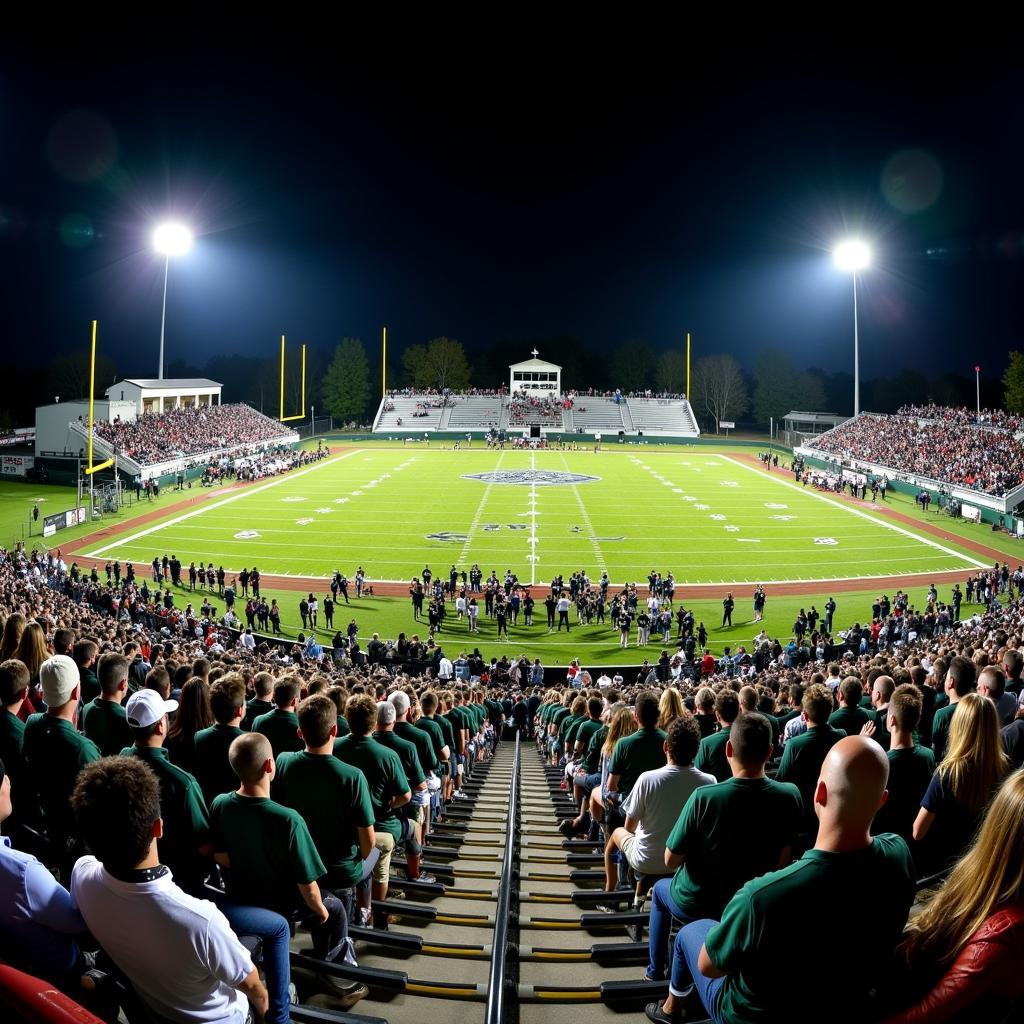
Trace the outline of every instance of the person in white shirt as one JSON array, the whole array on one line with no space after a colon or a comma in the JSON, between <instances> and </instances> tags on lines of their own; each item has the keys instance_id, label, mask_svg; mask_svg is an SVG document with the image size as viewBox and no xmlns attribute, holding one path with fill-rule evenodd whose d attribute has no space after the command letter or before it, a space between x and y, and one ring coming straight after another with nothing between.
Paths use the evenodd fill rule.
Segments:
<instances>
[{"instance_id":1,"label":"person in white shirt","mask_svg":"<svg viewBox=\"0 0 1024 1024\"><path fill-rule=\"evenodd\" d=\"M607 892L618 889L619 875L615 852L621 850L629 866L641 876L665 876L664 853L668 838L691 793L699 787L716 783L716 776L694 769L693 764L701 739L699 726L692 715L687 714L671 722L664 745L667 761L665 767L641 773L622 807L626 817L625 827L616 828L609 837L604 854ZM603 911L612 912L614 907L599 906Z\"/></svg>"},{"instance_id":2,"label":"person in white shirt","mask_svg":"<svg viewBox=\"0 0 1024 1024\"><path fill-rule=\"evenodd\" d=\"M242 1024L249 1016L250 1003L259 1014L268 1013L268 994L248 953L231 930L223 913L212 902L191 897L175 884L168 868L160 864L156 842L163 835L159 784L153 771L139 760L114 756L93 763L80 772L72 799L82 836L95 854L80 858L72 871L71 896L94 937L129 980L144 1004L160 1019L175 1024Z\"/></svg>"},{"instance_id":3,"label":"person in white shirt","mask_svg":"<svg viewBox=\"0 0 1024 1024\"><path fill-rule=\"evenodd\" d=\"M456 609L456 616L459 621L465 616L467 605L465 596L461 595L455 601Z\"/></svg>"},{"instance_id":4,"label":"person in white shirt","mask_svg":"<svg viewBox=\"0 0 1024 1024\"><path fill-rule=\"evenodd\" d=\"M450 681L453 676L453 663L442 650L438 665L438 676L439 680Z\"/></svg>"},{"instance_id":5,"label":"person in white shirt","mask_svg":"<svg viewBox=\"0 0 1024 1024\"><path fill-rule=\"evenodd\" d=\"M254 650L256 646L255 639L250 628L247 628L245 632L240 637L240 646L248 650Z\"/></svg>"}]
</instances>

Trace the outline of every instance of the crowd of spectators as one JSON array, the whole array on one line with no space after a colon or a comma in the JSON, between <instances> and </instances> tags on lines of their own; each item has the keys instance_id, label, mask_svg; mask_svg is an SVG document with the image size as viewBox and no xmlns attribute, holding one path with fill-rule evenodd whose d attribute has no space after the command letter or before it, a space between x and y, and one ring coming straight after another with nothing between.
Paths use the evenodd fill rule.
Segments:
<instances>
[{"instance_id":1,"label":"crowd of spectators","mask_svg":"<svg viewBox=\"0 0 1024 1024\"><path fill-rule=\"evenodd\" d=\"M1014 431L1024 430L1024 420L1020 417L1001 410L982 409L979 416L977 410L964 407L956 407L944 406L933 403L922 405L907 404L897 409L897 415L907 417L960 425L986 425Z\"/></svg>"},{"instance_id":2,"label":"crowd of spectators","mask_svg":"<svg viewBox=\"0 0 1024 1024\"><path fill-rule=\"evenodd\" d=\"M76 900L49 879L51 914L0 920L2 954L74 990L91 967L89 933L126 966L142 998L156 1013L196 996L186 984L175 994L159 981L168 948L119 940L134 931L113 913L112 892L135 884L137 926L155 911L144 883L186 902L218 863L230 866L243 904L203 910L235 966L228 987L283 1022L289 995L280 975L267 970L268 993L232 940L232 930L287 944L289 915L311 926L318 956L338 955L350 916L362 921L366 885L378 899L388 876L374 867L401 847L411 878L419 871L415 826L379 820L382 809L351 820L353 856L333 866L300 794L273 783L274 773L300 777L291 761L298 722L306 750L330 750L344 726L364 735L439 714L467 721L459 707L479 708L462 738L463 751L505 720L535 734L545 755L564 766L580 812L564 831L604 838L609 890L628 869L664 878L654 886L648 977L669 980L669 999L648 1008L653 1020L679 1019L679 1004L698 997L715 1019L788 1019L783 966L801 941L858 959L859 969L844 982L843 1020L942 1021L964 1006L1004 1009L1024 994L1013 956L1024 935L1024 776L1024 710L1019 709L1024 665L1024 572L998 568L971 578L965 617L933 595L919 612L903 598L876 600L869 613L841 634L803 625L788 644L761 633L746 650L712 652L707 636L682 616L679 649L624 680L571 665L564 683L547 687L539 661L446 656L438 643L372 641L374 657L329 656L316 642L281 646L226 627L211 614L179 613L165 591L125 575L113 585L66 567L59 553L0 551L1 816L15 846L0 846L0 881L23 880L32 858L18 846L40 828L58 841L44 848ZM282 881L244 843L289 807L311 832ZM143 797L167 829L157 849L151 831L119 851L109 837L124 837L125 814L102 810L113 794L124 804ZM848 918L792 913L852 886L868 887L877 910L852 929ZM908 924L915 878L952 870L949 880ZM432 769L420 765L428 807L430 775L450 793L435 750ZM601 593L585 580L552 581L552 592ZM648 596L672 603L674 588L656 575ZM233 791L268 808L249 820ZM805 982L819 1006L830 978ZM619 601L643 615L645 602L634 590ZM353 779L374 770L352 754ZM415 669L396 654L415 649ZM674 943L668 941L673 918L682 926ZM172 877L157 874L170 860Z\"/></svg>"},{"instance_id":3,"label":"crowd of spectators","mask_svg":"<svg viewBox=\"0 0 1024 1024\"><path fill-rule=\"evenodd\" d=\"M209 451L271 441L287 434L289 430L277 421L244 404L233 404L173 409L162 413L147 413L135 419L97 422L93 425L97 436L115 447L119 453L144 466L182 457L193 457Z\"/></svg>"},{"instance_id":4,"label":"crowd of spectators","mask_svg":"<svg viewBox=\"0 0 1024 1024\"><path fill-rule=\"evenodd\" d=\"M509 421L512 426L538 422L549 425L560 426L562 422L562 410L572 408L572 398L568 396L560 397L553 395L535 396L523 391L516 391L509 400Z\"/></svg>"},{"instance_id":5,"label":"crowd of spectators","mask_svg":"<svg viewBox=\"0 0 1024 1024\"><path fill-rule=\"evenodd\" d=\"M1024 481L1024 442L1008 430L974 426L954 420L920 420L915 417L862 414L807 442L808 447L843 459L877 464L898 473L919 475L943 483L972 489L989 494L1004 494Z\"/></svg>"}]
</instances>

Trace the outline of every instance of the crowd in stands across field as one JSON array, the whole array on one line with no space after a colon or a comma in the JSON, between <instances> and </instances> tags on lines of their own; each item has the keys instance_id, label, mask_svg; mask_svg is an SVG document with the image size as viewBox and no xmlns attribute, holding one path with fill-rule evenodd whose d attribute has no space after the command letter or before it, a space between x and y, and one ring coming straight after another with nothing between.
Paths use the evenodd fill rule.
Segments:
<instances>
[{"instance_id":1,"label":"crowd in stands across field","mask_svg":"<svg viewBox=\"0 0 1024 1024\"><path fill-rule=\"evenodd\" d=\"M543 422L560 423L563 409L571 409L573 401L570 396L560 397L553 395L535 396L523 391L517 391L512 396L509 403L509 420L511 425L520 425L539 419Z\"/></svg>"},{"instance_id":2,"label":"crowd in stands across field","mask_svg":"<svg viewBox=\"0 0 1024 1024\"><path fill-rule=\"evenodd\" d=\"M807 442L807 446L834 456L878 464L896 472L919 475L941 482L993 494L1003 494L1024 482L1024 443L1007 430L979 428L954 421L920 421L914 417L862 414Z\"/></svg>"},{"instance_id":3,"label":"crowd in stands across field","mask_svg":"<svg viewBox=\"0 0 1024 1024\"><path fill-rule=\"evenodd\" d=\"M164 462L177 457L196 456L208 451L240 445L269 441L287 434L289 430L278 422L243 404L172 409L162 413L148 413L131 421L95 422L94 428L98 436L112 445L122 454L142 465Z\"/></svg>"},{"instance_id":4,"label":"crowd in stands across field","mask_svg":"<svg viewBox=\"0 0 1024 1024\"><path fill-rule=\"evenodd\" d=\"M950 407L931 403L924 405L905 404L896 413L900 416L939 421L949 424L970 425L980 424L1015 431L1024 430L1024 421L1019 417L1000 410L982 409L979 416L976 410L965 407Z\"/></svg>"}]
</instances>

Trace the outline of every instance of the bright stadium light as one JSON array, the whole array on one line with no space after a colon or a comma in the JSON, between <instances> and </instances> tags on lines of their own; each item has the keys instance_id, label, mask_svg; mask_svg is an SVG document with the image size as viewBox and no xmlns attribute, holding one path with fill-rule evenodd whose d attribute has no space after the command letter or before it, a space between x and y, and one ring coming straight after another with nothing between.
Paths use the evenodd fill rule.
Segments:
<instances>
[{"instance_id":1,"label":"bright stadium light","mask_svg":"<svg viewBox=\"0 0 1024 1024\"><path fill-rule=\"evenodd\" d=\"M848 239L838 244L833 251L833 258L836 265L840 270L851 274L853 281L854 343L854 417L860 414L859 388L859 344L857 306L857 275L870 265L871 253L867 243L857 239Z\"/></svg>"},{"instance_id":2,"label":"bright stadium light","mask_svg":"<svg viewBox=\"0 0 1024 1024\"><path fill-rule=\"evenodd\" d=\"M165 272L161 324L158 380L164 380L164 352L167 291L169 272L169 263L172 256L184 255L191 247L193 236L189 228L181 223L168 222L157 227L153 234L153 246L156 251L165 257Z\"/></svg>"},{"instance_id":3,"label":"bright stadium light","mask_svg":"<svg viewBox=\"0 0 1024 1024\"><path fill-rule=\"evenodd\" d=\"M839 269L849 272L856 273L866 268L870 263L871 254L868 245L861 240L851 239L843 242L836 246L833 254L836 265Z\"/></svg>"}]
</instances>

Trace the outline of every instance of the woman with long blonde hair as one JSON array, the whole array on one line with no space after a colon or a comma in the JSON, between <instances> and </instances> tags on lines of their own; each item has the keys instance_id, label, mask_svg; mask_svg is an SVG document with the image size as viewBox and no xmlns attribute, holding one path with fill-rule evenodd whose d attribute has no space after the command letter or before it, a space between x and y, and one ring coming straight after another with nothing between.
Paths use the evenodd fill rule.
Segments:
<instances>
[{"instance_id":1,"label":"woman with long blonde hair","mask_svg":"<svg viewBox=\"0 0 1024 1024\"><path fill-rule=\"evenodd\" d=\"M976 693L969 693L960 699L951 721L948 751L934 773L913 826L913 838L921 847L914 857L919 871L927 872L940 869L961 855L970 842L989 802L1009 770L1009 761L1002 748L999 718L994 703Z\"/></svg>"},{"instance_id":2,"label":"woman with long blonde hair","mask_svg":"<svg viewBox=\"0 0 1024 1024\"><path fill-rule=\"evenodd\" d=\"M955 866L944 884L907 926L899 952L915 978L927 989L913 1005L886 1020L885 1024L940 1024L951 1019L999 1020L1024 997L1024 973L1020 969L1020 953L1024 945L1024 769L1010 776L993 799L974 843Z\"/></svg>"},{"instance_id":3,"label":"woman with long blonde hair","mask_svg":"<svg viewBox=\"0 0 1024 1024\"><path fill-rule=\"evenodd\" d=\"M659 715L657 727L667 732L668 728L675 719L683 717L687 713L680 692L674 688L667 688L662 692L659 702Z\"/></svg>"},{"instance_id":4,"label":"woman with long blonde hair","mask_svg":"<svg viewBox=\"0 0 1024 1024\"><path fill-rule=\"evenodd\" d=\"M17 650L13 657L25 664L30 674L29 688L26 698L18 715L24 720L44 706L39 681L39 668L51 655L43 627L34 621L27 624L21 634Z\"/></svg>"},{"instance_id":5,"label":"woman with long blonde hair","mask_svg":"<svg viewBox=\"0 0 1024 1024\"><path fill-rule=\"evenodd\" d=\"M611 706L605 713L605 719L608 723L608 730L601 748L600 763L600 784L595 786L590 795L590 811L593 824L592 828L596 835L596 823L603 820L607 797L607 785L611 760L616 745L620 739L635 732L638 727L632 709L620 702Z\"/></svg>"}]
</instances>

